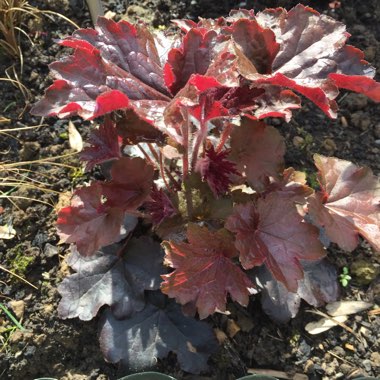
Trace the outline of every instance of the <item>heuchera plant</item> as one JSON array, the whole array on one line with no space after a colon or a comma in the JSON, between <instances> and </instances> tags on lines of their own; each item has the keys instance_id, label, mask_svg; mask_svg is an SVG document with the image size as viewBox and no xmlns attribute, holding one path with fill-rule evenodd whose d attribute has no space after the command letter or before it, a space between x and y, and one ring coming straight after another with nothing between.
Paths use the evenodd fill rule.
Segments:
<instances>
[{"instance_id":1,"label":"heuchera plant","mask_svg":"<svg viewBox=\"0 0 380 380\"><path fill-rule=\"evenodd\" d=\"M370 171L343 160L314 155L321 190L315 191L307 185L305 174L284 166L285 142L279 131L262 120L271 117L291 119L293 110L301 107L300 94L311 100L329 117L336 117L338 89L343 88L364 94L376 102L380 102L380 84L373 80L375 70L363 58L363 52L345 43L349 36L343 24L302 5L288 11L280 8L266 10L257 14L250 10L232 11L227 18L174 21L178 33L152 31L145 25L99 18L96 29L79 30L59 43L74 49L72 54L49 66L56 79L32 110L35 115L66 117L77 114L87 120L100 118L100 126L94 130L81 156L89 170L96 165L111 165L104 181L96 181L75 191L70 205L59 212L57 223L61 241L75 244L68 263L76 273L66 278L58 288L62 296L58 311L62 318L92 319L102 308L100 343L106 359L138 369L147 367L173 350L184 370L197 373L205 369L208 357L217 347L211 328L192 317L197 313L202 320L215 312L225 312L228 298L244 306L248 305L250 295L260 292L264 309L275 320L286 321L297 313L302 298L315 307L338 297L337 275L333 267L325 261L327 239L348 252L356 248L360 236L380 251L380 182Z\"/></svg>"}]
</instances>

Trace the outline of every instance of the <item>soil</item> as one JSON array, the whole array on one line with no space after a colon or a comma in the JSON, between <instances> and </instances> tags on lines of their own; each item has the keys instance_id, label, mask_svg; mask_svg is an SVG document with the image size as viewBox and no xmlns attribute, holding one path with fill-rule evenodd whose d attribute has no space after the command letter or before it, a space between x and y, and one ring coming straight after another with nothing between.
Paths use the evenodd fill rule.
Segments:
<instances>
[{"instance_id":1,"label":"soil","mask_svg":"<svg viewBox=\"0 0 380 380\"><path fill-rule=\"evenodd\" d=\"M25 330L11 329L13 325L0 309L0 379L32 379L40 377L53 377L59 379L116 379L124 373L114 365L106 363L103 359L97 342L97 321L59 320L56 310L60 298L56 287L69 272L64 259L68 246L59 245L54 225L56 215L54 206L74 187L89 180L89 176L68 166L80 167L75 158L70 156L54 161L65 165L43 164L19 166L17 170L5 172L0 166L0 181L14 177L24 180L47 183L53 192L40 191L21 186L0 189L14 198L0 196L0 225L11 224L16 231L16 237L0 240L0 302L17 316ZM246 375L249 369L262 368L283 371L291 375L297 373L306 374L309 379L351 379L359 375L380 376L380 315L370 316L365 312L351 316L345 324L362 338L345 329L337 327L319 335L310 335L304 331L305 324L317 317L307 312L310 308L305 304L296 318L284 325L276 325L263 314L258 301L253 301L247 310L231 305L231 316L216 315L208 319L219 332L225 332L225 339L218 354L210 358L210 370L201 376L186 374L180 370L174 354L159 362L156 370L169 374L179 379L233 379ZM28 113L31 105L51 82L47 64L60 58L66 52L53 41L73 32L73 27L60 17L50 14L26 19L22 26L29 38L22 35L20 43L23 54L23 69L18 60L0 54L0 77L5 77L6 69L14 65L25 88L23 92L9 82L1 81L0 116L0 144L1 164L56 157L71 152L66 135L68 121L50 118L39 128L1 134L5 129L38 125L42 122ZM330 120L311 104L306 102L302 110L295 113L291 124L273 119L272 124L277 124L288 142L287 163L295 168L313 172L312 156L315 152L350 160L357 164L369 166L376 174L380 174L380 107L364 97L354 94L342 93L339 99L340 112L337 120ZM141 19L156 25L168 25L170 19L179 18L215 17L227 14L230 9L242 7L260 10L266 7L284 6L288 9L299 1L287 0L232 1L191 0L143 0L135 1L109 0L104 2L108 10L116 13L116 21L125 13L130 20ZM366 58L376 67L380 68L380 2L372 1L342 0L339 8L331 9L327 1L300 1L344 22L352 36L349 42L364 51ZM28 2L36 7L63 13L83 28L92 25L84 0L43 0ZM364 243L350 255L334 247L328 251L330 259L340 271L364 261L367 265L380 264L380 258ZM364 286L360 275L351 280L348 286L342 289L342 299L365 300L380 304L380 278L370 278ZM87 132L88 124L74 118L73 122L84 136ZM232 337L230 331L231 321L237 321L242 330ZM36 289L6 272L4 267L28 280ZM21 171L28 168L34 172Z\"/></svg>"}]
</instances>

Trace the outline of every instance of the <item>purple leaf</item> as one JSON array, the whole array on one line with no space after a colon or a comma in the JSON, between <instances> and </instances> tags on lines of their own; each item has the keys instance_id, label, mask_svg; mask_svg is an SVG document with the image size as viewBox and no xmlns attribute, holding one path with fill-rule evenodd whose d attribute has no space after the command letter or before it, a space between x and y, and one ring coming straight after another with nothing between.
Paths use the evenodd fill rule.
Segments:
<instances>
[{"instance_id":1,"label":"purple leaf","mask_svg":"<svg viewBox=\"0 0 380 380\"><path fill-rule=\"evenodd\" d=\"M124 249L120 244L107 247L90 257L83 257L74 249L67 262L76 272L63 280L58 289L62 297L58 307L59 316L64 319L78 317L83 320L89 320L96 316L100 308L105 305L111 306L118 318L129 316L134 312L142 310L145 304L144 290L155 290L159 288L161 280L160 275L165 272L162 265L163 253L159 244L154 242L150 238L145 237L138 239L132 239Z\"/></svg>"},{"instance_id":2,"label":"purple leaf","mask_svg":"<svg viewBox=\"0 0 380 380\"><path fill-rule=\"evenodd\" d=\"M304 278L298 282L298 288L296 292L289 292L283 284L272 277L269 271L264 266L250 271L250 276L261 290L261 301L264 311L275 321L279 323L284 323L296 316L302 299L311 305L316 307L320 307L326 303L334 302L339 296L339 289L336 270L326 259L320 261L302 262L304 273Z\"/></svg>"},{"instance_id":3,"label":"purple leaf","mask_svg":"<svg viewBox=\"0 0 380 380\"><path fill-rule=\"evenodd\" d=\"M113 363L120 363L132 370L136 371L150 367L156 364L156 358L164 358L171 351L177 354L177 358L181 368L185 371L197 374L207 369L207 360L210 354L217 350L217 342L210 326L204 323L183 315L180 306L171 301L165 305L157 306L149 302L143 311L134 314L130 319L116 320L111 311L107 310L100 322L100 345L106 360Z\"/></svg>"}]
</instances>

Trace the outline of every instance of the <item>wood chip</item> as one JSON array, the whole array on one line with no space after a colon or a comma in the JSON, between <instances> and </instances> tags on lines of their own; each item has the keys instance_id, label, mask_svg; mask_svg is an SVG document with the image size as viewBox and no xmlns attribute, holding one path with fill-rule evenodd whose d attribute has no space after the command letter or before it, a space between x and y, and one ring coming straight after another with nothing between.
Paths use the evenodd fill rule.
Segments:
<instances>
[{"instance_id":1,"label":"wood chip","mask_svg":"<svg viewBox=\"0 0 380 380\"><path fill-rule=\"evenodd\" d=\"M227 322L227 333L230 338L232 338L241 330L239 326L233 319L229 319Z\"/></svg>"},{"instance_id":2,"label":"wood chip","mask_svg":"<svg viewBox=\"0 0 380 380\"><path fill-rule=\"evenodd\" d=\"M351 344L347 343L345 343L344 347L349 350L354 352L355 351L355 347Z\"/></svg>"},{"instance_id":3,"label":"wood chip","mask_svg":"<svg viewBox=\"0 0 380 380\"><path fill-rule=\"evenodd\" d=\"M215 329L214 330L215 334L218 341L221 346L228 338L226 334L221 330L217 328Z\"/></svg>"},{"instance_id":4,"label":"wood chip","mask_svg":"<svg viewBox=\"0 0 380 380\"><path fill-rule=\"evenodd\" d=\"M372 305L373 304L367 302L361 301L338 301L326 305L326 309L328 314L333 317L338 316L354 314L358 313L371 307Z\"/></svg>"},{"instance_id":5,"label":"wood chip","mask_svg":"<svg viewBox=\"0 0 380 380\"><path fill-rule=\"evenodd\" d=\"M310 334L314 335L319 334L326 331L339 324L344 322L349 318L346 316L338 316L334 318L337 322L327 318L323 318L315 322L311 322L309 323L305 326L305 330Z\"/></svg>"}]
</instances>

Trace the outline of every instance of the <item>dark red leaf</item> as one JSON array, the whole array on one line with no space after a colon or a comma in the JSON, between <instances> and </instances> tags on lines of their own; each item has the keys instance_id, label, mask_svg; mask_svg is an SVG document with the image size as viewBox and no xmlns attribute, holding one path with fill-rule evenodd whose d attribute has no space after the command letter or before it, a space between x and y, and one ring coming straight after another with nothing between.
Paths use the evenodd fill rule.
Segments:
<instances>
[{"instance_id":1,"label":"dark red leaf","mask_svg":"<svg viewBox=\"0 0 380 380\"><path fill-rule=\"evenodd\" d=\"M328 76L330 77L338 87L364 94L376 102L380 102L380 83L375 81L371 78L365 76L353 75L348 75L336 73L333 73Z\"/></svg>"},{"instance_id":2,"label":"dark red leaf","mask_svg":"<svg viewBox=\"0 0 380 380\"><path fill-rule=\"evenodd\" d=\"M292 197L297 204L304 204L309 196L314 193L313 189L307 185L306 176L307 175L303 172L296 171L291 167L284 170L282 177L279 181L272 182L267 188L266 190L268 193L272 191L277 191L281 192L286 196Z\"/></svg>"},{"instance_id":3,"label":"dark red leaf","mask_svg":"<svg viewBox=\"0 0 380 380\"><path fill-rule=\"evenodd\" d=\"M95 165L111 159L118 158L122 155L121 154L119 143L118 136L115 125L111 120L107 119L103 124L100 124L98 129L92 130L90 136L88 140L89 146L85 147L83 151L79 153L82 160L87 161L86 170L91 170Z\"/></svg>"},{"instance_id":4,"label":"dark red leaf","mask_svg":"<svg viewBox=\"0 0 380 380\"><path fill-rule=\"evenodd\" d=\"M164 280L161 286L161 290L170 297L174 297L180 303L184 305L190 302L194 304L198 311L200 318L204 318L218 310L225 311L228 292L232 299L245 306L249 303L249 289L253 286L242 270L231 261L237 254L230 235L226 230L220 230L216 232L211 232L205 227L190 224L187 231L188 243L176 243L171 241L166 243L165 248L166 253L165 263L176 269L172 273L162 276Z\"/></svg>"},{"instance_id":5,"label":"dark red leaf","mask_svg":"<svg viewBox=\"0 0 380 380\"><path fill-rule=\"evenodd\" d=\"M192 74L205 74L212 60L214 53L213 48L217 34L214 30L207 31L203 29L194 28L189 30L184 37L180 48L174 48L169 52L168 61L164 68L164 76L166 85L171 91L175 95L179 90L185 86Z\"/></svg>"},{"instance_id":6,"label":"dark red leaf","mask_svg":"<svg viewBox=\"0 0 380 380\"><path fill-rule=\"evenodd\" d=\"M242 67L248 65L251 72L254 71L261 74L270 74L272 70L272 64L279 50L280 46L276 41L275 34L268 28L262 28L256 21L245 18L236 21L232 27L232 37L237 47L236 53L238 57L238 63L240 71L246 71L246 68L242 69ZM240 54L241 51L244 54Z\"/></svg>"},{"instance_id":7,"label":"dark red leaf","mask_svg":"<svg viewBox=\"0 0 380 380\"><path fill-rule=\"evenodd\" d=\"M64 40L63 44L67 46L83 47L84 42L97 49L104 58L131 74L143 83L163 93L168 94L163 79L163 75L158 47L153 36L146 26L141 24L133 25L124 20L117 23L110 19L102 17L99 17L97 21L96 30L88 29L80 29L74 32L72 36ZM171 45L171 41L167 39L165 48L168 49Z\"/></svg>"},{"instance_id":8,"label":"dark red leaf","mask_svg":"<svg viewBox=\"0 0 380 380\"><path fill-rule=\"evenodd\" d=\"M336 243L343 249L350 251L354 250L358 243L358 235L362 236L373 246L375 250L380 251L380 180L373 175L370 169L357 166L348 161L316 155L314 159L319 172L319 181L323 191L309 198L308 209L314 221L325 229L327 235L331 241Z\"/></svg>"},{"instance_id":9,"label":"dark red leaf","mask_svg":"<svg viewBox=\"0 0 380 380\"><path fill-rule=\"evenodd\" d=\"M149 101L137 102L136 107L139 107L139 115L132 109L124 111L122 118L116 121L116 128L119 136L121 136L124 144L131 145L143 142L157 142L165 140L165 136L159 129L154 127L153 125L156 121L154 116L152 114L154 110L163 112L161 108L156 104L156 108L144 108L143 102L144 103ZM163 132L167 132L164 129ZM162 119L162 114L160 116Z\"/></svg>"},{"instance_id":10,"label":"dark red leaf","mask_svg":"<svg viewBox=\"0 0 380 380\"><path fill-rule=\"evenodd\" d=\"M255 190L262 191L269 182L269 177L279 178L281 171L282 173L283 159L285 152L285 143L283 138L279 132L273 127L269 126L262 122L255 121L245 118L242 121L240 126L235 127L231 135L231 160L234 161L239 172L245 175L249 183Z\"/></svg>"},{"instance_id":11,"label":"dark red leaf","mask_svg":"<svg viewBox=\"0 0 380 380\"><path fill-rule=\"evenodd\" d=\"M363 58L363 53L358 49L345 45L346 41L349 36L343 24L310 8L300 4L288 11L281 8L265 10L256 16L258 23L264 27L272 29L276 37L276 42L280 44L280 49L273 62L272 69L272 75L260 76L248 67L243 68L242 74L256 83L269 83L293 89L307 97L320 107L325 113L332 117L336 117L336 105L333 100L338 95L337 86L349 89L367 94L374 99L378 99L374 93L378 87L371 79L375 74L374 70ZM339 77L341 74L349 76L350 78ZM369 90L368 85L374 89Z\"/></svg>"},{"instance_id":12,"label":"dark red leaf","mask_svg":"<svg viewBox=\"0 0 380 380\"><path fill-rule=\"evenodd\" d=\"M79 253L84 256L89 256L93 254L100 248L116 241L123 232L123 227L124 211L117 207L105 207L102 201L102 185L99 183L95 183L90 186L79 189L75 192L71 201L71 206L61 209L58 215L57 225L59 234L62 242L69 243L76 243Z\"/></svg>"},{"instance_id":13,"label":"dark red leaf","mask_svg":"<svg viewBox=\"0 0 380 380\"><path fill-rule=\"evenodd\" d=\"M125 211L135 211L146 199L149 196L153 182L154 169L152 165L147 164L145 160L140 158L134 158L122 157L113 163L111 170L111 176L112 180L108 181L102 185L102 193L106 196L105 206L110 207L117 207L122 209Z\"/></svg>"},{"instance_id":14,"label":"dark red leaf","mask_svg":"<svg viewBox=\"0 0 380 380\"><path fill-rule=\"evenodd\" d=\"M85 119L91 119L116 110L130 107L134 108L132 100L149 99L158 101L169 100L168 93L163 80L162 66L155 41L148 29L142 26L135 27L124 21L118 23L104 18L99 18L97 30L79 30L62 42L65 46L75 47L74 54L64 58L60 61L52 63L50 67L53 74L59 81L55 83L46 91L45 98L39 101L33 108L33 113L45 116L55 116L66 117L72 114L77 113Z\"/></svg>"},{"instance_id":15,"label":"dark red leaf","mask_svg":"<svg viewBox=\"0 0 380 380\"><path fill-rule=\"evenodd\" d=\"M220 196L226 192L231 182L230 178L232 174L238 174L235 163L227 159L230 152L231 151L227 150L220 152L216 152L213 146L211 144L210 147L205 150L204 156L198 159L196 167L196 171L199 172L203 180L206 180L210 188L216 197Z\"/></svg>"},{"instance_id":16,"label":"dark red leaf","mask_svg":"<svg viewBox=\"0 0 380 380\"><path fill-rule=\"evenodd\" d=\"M161 189L154 188L150 195L152 200L143 204L146 211L150 216L154 225L159 225L164 219L169 218L178 213L177 209L174 207L172 202L166 193Z\"/></svg>"},{"instance_id":17,"label":"dark red leaf","mask_svg":"<svg viewBox=\"0 0 380 380\"><path fill-rule=\"evenodd\" d=\"M280 73L276 73L269 78L257 79L256 82L258 84L269 84L290 88L298 92L308 98L313 102L323 111L330 117L335 117L336 115L337 106L335 101L330 99L329 96L323 88L322 83L320 83L320 87L307 86L303 84L299 84L299 81L291 79L284 75ZM336 93L334 97L338 94Z\"/></svg>"},{"instance_id":18,"label":"dark red leaf","mask_svg":"<svg viewBox=\"0 0 380 380\"><path fill-rule=\"evenodd\" d=\"M240 253L240 258L243 268L248 269L264 264L272 274L275 279L283 283L289 291L296 292L298 285L297 281L303 278L303 271L299 260L317 260L325 255L324 249L318 238L318 229L304 221L297 211L294 198L281 192L272 192L264 198L259 198L256 204L251 203L235 206L234 214L228 218L225 227L236 234L235 246Z\"/></svg>"}]
</instances>

